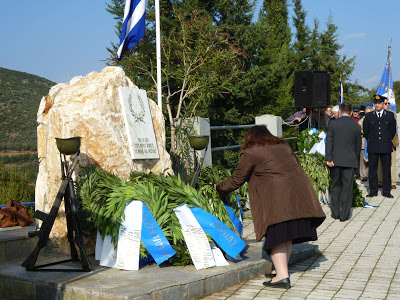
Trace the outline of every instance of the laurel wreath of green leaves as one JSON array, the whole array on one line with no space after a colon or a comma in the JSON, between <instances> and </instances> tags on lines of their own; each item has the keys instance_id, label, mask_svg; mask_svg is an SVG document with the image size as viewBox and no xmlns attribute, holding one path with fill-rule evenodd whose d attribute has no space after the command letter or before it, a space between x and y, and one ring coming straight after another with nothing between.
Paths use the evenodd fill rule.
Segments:
<instances>
[{"instance_id":1,"label":"laurel wreath of green leaves","mask_svg":"<svg viewBox=\"0 0 400 300\"><path fill-rule=\"evenodd\" d=\"M322 132L320 131L314 132L310 134L308 130L303 130L300 134L297 139L297 143L298 149L300 153L309 153L309 152L314 145L314 144L319 142L321 139L318 135Z\"/></svg>"},{"instance_id":2,"label":"laurel wreath of green leaves","mask_svg":"<svg viewBox=\"0 0 400 300\"><path fill-rule=\"evenodd\" d=\"M300 164L303 168L309 177L313 185L316 192L317 196L319 191L325 192L328 188L329 191L331 185L331 181L330 172L326 164L326 161L324 156L318 153L312 154L299 154L298 157ZM359 185L354 178L353 189L353 198L352 207L363 207L365 198L362 196L362 192L359 188Z\"/></svg>"},{"instance_id":3,"label":"laurel wreath of green leaves","mask_svg":"<svg viewBox=\"0 0 400 300\"><path fill-rule=\"evenodd\" d=\"M319 191L325 192L327 189L329 190L331 183L330 173L326 164L325 157L319 153L309 154L300 153L297 157L301 165L309 177L313 185L317 195Z\"/></svg>"},{"instance_id":4,"label":"laurel wreath of green leaves","mask_svg":"<svg viewBox=\"0 0 400 300\"><path fill-rule=\"evenodd\" d=\"M132 115L135 119L135 122L141 122L145 123L144 119L145 113L145 109L143 101L139 94L137 94L139 99L140 107L141 105L141 110L139 114L138 114L133 110L132 103L132 95L130 92L129 96L128 101L130 111Z\"/></svg>"},{"instance_id":5,"label":"laurel wreath of green leaves","mask_svg":"<svg viewBox=\"0 0 400 300\"><path fill-rule=\"evenodd\" d=\"M181 180L180 176L147 174L140 172L132 172L129 180L122 179L95 166L86 168L77 184L77 194L80 201L81 208L88 212L87 226L94 230L98 230L103 238L110 234L113 242L117 248L119 229L121 222L121 218L125 218L124 211L126 204L133 200L142 201L148 208L173 248L177 253L172 259L173 265L186 265L192 263L189 253L185 245L184 239L178 219L173 211L174 208L186 203L190 206L196 206L214 215L233 230L233 225L221 199L213 187L216 180L228 178L221 175L213 177L200 176L201 185L198 191ZM239 214L238 208L234 195L227 200L235 212ZM142 258L147 257L145 246L141 244L140 253Z\"/></svg>"}]
</instances>

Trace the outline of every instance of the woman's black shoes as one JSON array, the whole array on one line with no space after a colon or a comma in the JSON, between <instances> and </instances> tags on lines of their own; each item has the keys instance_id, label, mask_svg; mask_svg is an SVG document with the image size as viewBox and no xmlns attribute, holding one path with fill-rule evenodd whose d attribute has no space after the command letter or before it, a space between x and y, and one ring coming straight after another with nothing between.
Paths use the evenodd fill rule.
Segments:
<instances>
[{"instance_id":1,"label":"woman's black shoes","mask_svg":"<svg viewBox=\"0 0 400 300\"><path fill-rule=\"evenodd\" d=\"M276 275L277 274L267 273L265 275L266 278L274 278Z\"/></svg>"},{"instance_id":2,"label":"woman's black shoes","mask_svg":"<svg viewBox=\"0 0 400 300\"><path fill-rule=\"evenodd\" d=\"M267 287L280 288L287 289L291 288L291 286L289 277L276 282L269 281L267 282L263 282L263 285Z\"/></svg>"}]
</instances>

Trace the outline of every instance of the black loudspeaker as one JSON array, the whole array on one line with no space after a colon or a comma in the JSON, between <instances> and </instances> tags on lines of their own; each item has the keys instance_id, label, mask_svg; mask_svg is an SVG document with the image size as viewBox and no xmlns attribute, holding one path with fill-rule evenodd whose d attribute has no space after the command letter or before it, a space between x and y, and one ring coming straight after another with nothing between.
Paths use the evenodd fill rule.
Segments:
<instances>
[{"instance_id":1,"label":"black loudspeaker","mask_svg":"<svg viewBox=\"0 0 400 300\"><path fill-rule=\"evenodd\" d=\"M296 107L301 108L319 108L328 107L330 104L331 87L330 80L330 74L325 71L295 71L295 80L294 89L295 103Z\"/></svg>"}]
</instances>

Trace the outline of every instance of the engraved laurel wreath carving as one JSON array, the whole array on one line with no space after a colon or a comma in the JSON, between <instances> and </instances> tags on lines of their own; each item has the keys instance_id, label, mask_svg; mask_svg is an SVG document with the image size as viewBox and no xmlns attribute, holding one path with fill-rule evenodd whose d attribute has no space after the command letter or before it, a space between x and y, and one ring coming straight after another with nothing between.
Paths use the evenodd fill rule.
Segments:
<instances>
[{"instance_id":1,"label":"engraved laurel wreath carving","mask_svg":"<svg viewBox=\"0 0 400 300\"><path fill-rule=\"evenodd\" d=\"M133 110L132 103L132 95L130 92L129 96L128 101L130 111L135 120L135 123L140 122L141 122L145 123L144 119L145 113L145 109L143 101L139 94L138 95L140 105L141 109L139 113L137 113Z\"/></svg>"}]
</instances>

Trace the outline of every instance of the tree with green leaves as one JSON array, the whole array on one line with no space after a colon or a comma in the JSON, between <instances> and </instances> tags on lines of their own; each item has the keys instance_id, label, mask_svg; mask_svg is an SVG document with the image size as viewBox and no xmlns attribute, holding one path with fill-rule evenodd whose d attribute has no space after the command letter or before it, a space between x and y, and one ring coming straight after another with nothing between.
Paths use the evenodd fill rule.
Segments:
<instances>
[{"instance_id":1,"label":"tree with green leaves","mask_svg":"<svg viewBox=\"0 0 400 300\"><path fill-rule=\"evenodd\" d=\"M393 89L395 96L396 106L399 110L400 106L400 81L394 81L393 84Z\"/></svg>"},{"instance_id":2,"label":"tree with green leaves","mask_svg":"<svg viewBox=\"0 0 400 300\"><path fill-rule=\"evenodd\" d=\"M333 22L333 16L330 15L326 24L327 27L325 31L319 34L314 46L316 50L316 54L312 61L313 62L312 67L313 70L328 71L331 75L331 100L333 104L338 104L339 86L339 79L341 78L346 90L346 86L345 82L349 80L352 72L354 69L354 65L355 57L347 59L346 55L341 56L339 53L343 46L338 43L338 36L337 31L338 27ZM313 34L316 34L317 27L316 25Z\"/></svg>"},{"instance_id":3,"label":"tree with green leaves","mask_svg":"<svg viewBox=\"0 0 400 300\"><path fill-rule=\"evenodd\" d=\"M176 138L176 119L194 116L195 111L208 110L210 102L222 99L221 95L230 91L241 72L242 66L241 60L245 55L238 46L238 40L231 34L236 31L229 25L227 14L222 13L218 14L219 24L224 20L223 25L216 26L216 11L210 13L201 7L207 5L216 6L214 2L203 2L191 1L185 2L161 1L161 24L162 38L161 42L162 54L162 80L164 111L167 115L170 129L170 143L172 152L177 152L179 148ZM146 37L136 45L133 50L126 53L121 62L116 61L115 52L118 45L114 44L109 50L111 54L108 64L121 65L127 74L139 87L147 90L155 99L156 82L154 26L151 2L148 9L146 32ZM123 13L121 0L113 0L107 10L114 15L118 22L116 27L118 32L121 28Z\"/></svg>"},{"instance_id":4,"label":"tree with green leaves","mask_svg":"<svg viewBox=\"0 0 400 300\"><path fill-rule=\"evenodd\" d=\"M166 82L165 100L171 129L171 151L175 153L179 146L175 140L175 119L195 116L195 111L200 107L209 107L210 101L218 99L222 93L229 92L241 72L240 57L244 55L239 48L236 41L232 41L229 33L225 32L226 27L217 27L213 25L213 21L205 12L197 11L187 12L176 11L176 17L180 26L164 37L162 46L164 62L163 72Z\"/></svg>"},{"instance_id":5,"label":"tree with green leaves","mask_svg":"<svg viewBox=\"0 0 400 300\"><path fill-rule=\"evenodd\" d=\"M310 29L306 24L306 13L304 10L300 0L293 0L294 8L293 24L295 29L295 42L293 43L293 47L295 66L295 71L305 71L311 69L311 62L312 52L311 45L312 37Z\"/></svg>"},{"instance_id":6,"label":"tree with green leaves","mask_svg":"<svg viewBox=\"0 0 400 300\"><path fill-rule=\"evenodd\" d=\"M288 6L286 0L264 0L262 10L258 21L263 25L265 33L261 36L264 40L263 49L260 50L261 63L260 67L264 68L264 90L265 94L263 96L265 103L265 113L272 113L276 115L284 115L288 108L292 106L293 100L293 96L292 92L294 79L293 64L293 54L290 47L291 37L290 29L288 23Z\"/></svg>"}]
</instances>

